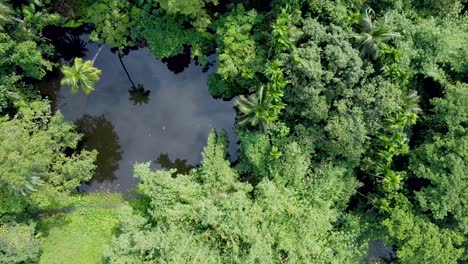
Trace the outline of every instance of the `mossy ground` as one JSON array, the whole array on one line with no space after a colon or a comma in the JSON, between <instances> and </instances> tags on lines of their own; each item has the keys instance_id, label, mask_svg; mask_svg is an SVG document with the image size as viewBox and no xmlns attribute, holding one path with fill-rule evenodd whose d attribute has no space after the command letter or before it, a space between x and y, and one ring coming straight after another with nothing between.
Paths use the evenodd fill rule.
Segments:
<instances>
[{"instance_id":1,"label":"mossy ground","mask_svg":"<svg viewBox=\"0 0 468 264\"><path fill-rule=\"evenodd\" d=\"M124 200L121 194L99 193L94 194L84 195L75 197L71 207L64 208L63 212L57 213L41 218L38 228L43 238L41 259L39 263L50 264L80 264L103 263L103 253L105 246L110 243L116 227L119 221L119 217L124 210L131 210Z\"/></svg>"}]
</instances>

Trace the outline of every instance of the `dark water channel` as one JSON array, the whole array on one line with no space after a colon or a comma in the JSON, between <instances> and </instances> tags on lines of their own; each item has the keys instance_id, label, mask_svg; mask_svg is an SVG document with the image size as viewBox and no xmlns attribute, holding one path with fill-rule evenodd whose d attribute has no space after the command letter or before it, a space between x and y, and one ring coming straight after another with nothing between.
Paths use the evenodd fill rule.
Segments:
<instances>
[{"instance_id":1,"label":"dark water channel","mask_svg":"<svg viewBox=\"0 0 468 264\"><path fill-rule=\"evenodd\" d=\"M87 149L97 149L99 153L97 160L97 170L94 179L89 183L82 186L82 190L89 191L106 190L124 192L135 186L138 181L133 175L133 167L136 162L151 162L154 168L177 168L181 173L200 163L202 150L205 145L208 134L211 129L225 129L228 133L231 144L229 149L232 158L236 153L236 140L233 131L235 112L232 101L215 100L208 94L207 79L214 69L203 72L202 68L191 62L186 69L176 75L185 65L177 65L177 60L171 62L170 67L173 71L169 70L168 65L154 58L150 52L145 48L130 52L121 58L136 88L133 88L116 54L111 52L110 47L104 47L94 64L102 70L101 80L96 83L94 92L87 96L82 93L71 94L68 87L60 89L53 103L58 110L62 112L67 119L73 121L84 135L83 147ZM57 86L59 79L48 78L39 84L42 90ZM94 43L87 43L86 58L91 59L99 47Z\"/></svg>"}]
</instances>

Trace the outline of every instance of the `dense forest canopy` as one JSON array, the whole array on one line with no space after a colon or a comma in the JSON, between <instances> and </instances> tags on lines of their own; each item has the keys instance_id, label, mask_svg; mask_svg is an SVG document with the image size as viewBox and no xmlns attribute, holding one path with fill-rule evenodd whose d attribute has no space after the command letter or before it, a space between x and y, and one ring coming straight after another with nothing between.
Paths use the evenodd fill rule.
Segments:
<instances>
[{"instance_id":1,"label":"dense forest canopy","mask_svg":"<svg viewBox=\"0 0 468 264\"><path fill-rule=\"evenodd\" d=\"M134 175L142 181L136 189L139 195L122 214L111 241L95 261L109 263L463 263L468 262L468 44L468 0L271 0L0 0L0 263L50 263L40 257L48 252L43 243L47 238L42 217L55 210L73 205L79 185L104 172L94 165L99 153L82 148L83 135L58 111L52 111L51 102L33 85L50 73L60 68L63 88L92 97L102 72L94 63L99 57L100 48L92 60L84 59L83 47L78 36L87 30L91 39L101 45L110 45L120 57L133 49L147 47L156 59L167 59L186 52L201 66L210 67L208 56L216 53L216 70L208 79L208 90L213 97L233 100L237 112L236 129L239 147L237 161L231 162L227 150L228 142L224 130L210 132L200 166L183 172L174 169L153 171L149 163L135 164ZM367 254L375 241L381 241L393 251L388 256Z\"/></svg>"}]
</instances>

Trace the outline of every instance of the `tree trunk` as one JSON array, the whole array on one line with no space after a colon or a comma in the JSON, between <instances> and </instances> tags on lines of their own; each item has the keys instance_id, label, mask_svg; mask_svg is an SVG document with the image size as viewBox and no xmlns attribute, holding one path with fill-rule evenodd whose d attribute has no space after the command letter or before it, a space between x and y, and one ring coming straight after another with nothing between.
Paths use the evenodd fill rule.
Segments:
<instances>
[{"instance_id":1,"label":"tree trunk","mask_svg":"<svg viewBox=\"0 0 468 264\"><path fill-rule=\"evenodd\" d=\"M93 56L92 63L94 64L95 61L98 56L102 50L103 48L103 46L101 45L98 50L94 57Z\"/></svg>"}]
</instances>

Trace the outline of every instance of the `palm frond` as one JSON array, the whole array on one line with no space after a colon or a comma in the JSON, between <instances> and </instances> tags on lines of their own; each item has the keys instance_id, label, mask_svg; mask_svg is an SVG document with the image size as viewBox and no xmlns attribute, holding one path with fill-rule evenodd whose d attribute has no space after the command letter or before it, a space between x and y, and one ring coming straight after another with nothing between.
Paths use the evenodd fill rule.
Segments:
<instances>
[{"instance_id":1,"label":"palm frond","mask_svg":"<svg viewBox=\"0 0 468 264\"><path fill-rule=\"evenodd\" d=\"M94 83L100 79L101 70L95 68L90 60L83 62L83 58L75 58L73 66L68 66L64 65L61 70L63 74L63 77L61 81L62 85L71 87L71 93L77 93L81 87L81 89L86 95L90 94L94 89Z\"/></svg>"}]
</instances>

